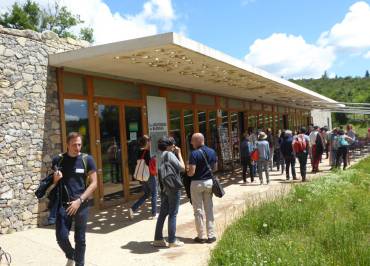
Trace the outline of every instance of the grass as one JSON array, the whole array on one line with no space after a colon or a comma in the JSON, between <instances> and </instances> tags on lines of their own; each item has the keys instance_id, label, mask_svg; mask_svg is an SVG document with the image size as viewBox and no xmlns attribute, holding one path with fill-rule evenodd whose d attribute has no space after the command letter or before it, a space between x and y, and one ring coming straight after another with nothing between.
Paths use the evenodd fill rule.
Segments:
<instances>
[{"instance_id":1,"label":"grass","mask_svg":"<svg viewBox=\"0 0 370 266\"><path fill-rule=\"evenodd\" d=\"M366 158L349 170L335 172L307 184L295 186L287 196L271 202L263 203L259 206L248 210L242 217L226 229L220 241L212 252L209 265L346 265L370 265L370 158Z\"/></svg>"}]
</instances>

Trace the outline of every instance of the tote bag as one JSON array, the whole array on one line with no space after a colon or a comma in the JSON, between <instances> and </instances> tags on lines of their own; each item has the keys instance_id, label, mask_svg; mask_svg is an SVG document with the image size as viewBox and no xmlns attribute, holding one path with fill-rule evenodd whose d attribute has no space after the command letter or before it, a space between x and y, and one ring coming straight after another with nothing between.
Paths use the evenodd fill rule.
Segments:
<instances>
[{"instance_id":1,"label":"tote bag","mask_svg":"<svg viewBox=\"0 0 370 266\"><path fill-rule=\"evenodd\" d=\"M144 158L147 151L145 150L142 155L140 159L137 160L137 162L134 173L134 179L144 182L148 181L150 174L148 165L146 163Z\"/></svg>"}]
</instances>

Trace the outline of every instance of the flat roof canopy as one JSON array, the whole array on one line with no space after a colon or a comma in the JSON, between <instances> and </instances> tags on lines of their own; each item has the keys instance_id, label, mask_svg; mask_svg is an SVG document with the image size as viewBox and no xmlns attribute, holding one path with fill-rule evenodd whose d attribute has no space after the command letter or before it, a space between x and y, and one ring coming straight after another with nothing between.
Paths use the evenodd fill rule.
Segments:
<instances>
[{"instance_id":1,"label":"flat roof canopy","mask_svg":"<svg viewBox=\"0 0 370 266\"><path fill-rule=\"evenodd\" d=\"M180 88L186 90L226 96L245 100L279 104L308 109L325 107L326 103L336 103L334 100L256 68L250 66L239 60L175 33L166 33L157 35L96 46L55 54L49 56L49 65L56 67L63 67L72 71L80 71L113 76L138 82L158 85L168 87Z\"/></svg>"}]
</instances>

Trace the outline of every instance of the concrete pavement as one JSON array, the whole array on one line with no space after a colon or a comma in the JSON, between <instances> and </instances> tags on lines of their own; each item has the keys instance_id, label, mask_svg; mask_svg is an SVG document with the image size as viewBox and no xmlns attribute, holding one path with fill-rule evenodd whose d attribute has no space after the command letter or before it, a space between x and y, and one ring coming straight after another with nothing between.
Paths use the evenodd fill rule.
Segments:
<instances>
[{"instance_id":1,"label":"concrete pavement","mask_svg":"<svg viewBox=\"0 0 370 266\"><path fill-rule=\"evenodd\" d=\"M148 204L144 206L132 222L128 220L127 205L122 205L99 211L91 212L88 226L86 260L86 265L97 265L101 266L122 265L184 265L189 266L206 265L208 260L210 251L215 244L195 244L192 240L196 235L191 204L183 196L177 220L177 237L184 242L186 246L178 248L155 248L151 245L154 235L156 220L149 220ZM254 183L242 184L240 169L232 173L223 174L221 179L225 186L226 194L222 199L214 198L216 226L219 239L226 226L241 214L244 209L257 204L262 200L270 200L288 192L292 185L299 182L285 182L285 176L276 171L271 172L271 177L272 182L268 185L260 185L257 177ZM49 266L65 265L66 261L64 255L56 244L54 227L38 228L6 235L0 235L0 246L11 254L14 266L34 265ZM328 161L324 160L320 167L322 171L314 176L309 173L308 180L320 176L329 172ZM297 174L299 177L299 163L297 163ZM165 226L163 235L167 236L167 230ZM70 237L73 241L73 232Z\"/></svg>"}]
</instances>

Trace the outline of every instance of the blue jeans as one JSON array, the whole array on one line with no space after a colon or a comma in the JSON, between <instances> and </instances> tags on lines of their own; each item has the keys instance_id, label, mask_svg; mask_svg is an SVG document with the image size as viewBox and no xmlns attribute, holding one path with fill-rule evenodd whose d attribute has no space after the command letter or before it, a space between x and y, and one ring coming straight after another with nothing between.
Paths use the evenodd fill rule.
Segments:
<instances>
[{"instance_id":1,"label":"blue jeans","mask_svg":"<svg viewBox=\"0 0 370 266\"><path fill-rule=\"evenodd\" d=\"M59 203L58 200L55 200L52 204L49 211L48 222L50 224L55 224L56 220L56 218L58 210Z\"/></svg>"},{"instance_id":2,"label":"blue jeans","mask_svg":"<svg viewBox=\"0 0 370 266\"><path fill-rule=\"evenodd\" d=\"M72 216L68 216L64 207L59 207L58 209L56 221L56 234L57 242L60 247L63 251L68 259L74 260L76 266L84 266L84 261L86 245L86 239L85 237L87 224L88 214L88 206L86 201L85 203L81 205L76 214ZM73 220L74 222L74 231L75 249L72 247L68 237L70 232Z\"/></svg>"},{"instance_id":3,"label":"blue jeans","mask_svg":"<svg viewBox=\"0 0 370 266\"><path fill-rule=\"evenodd\" d=\"M173 244L176 240L176 220L178 212L180 201L180 191L169 191L161 194L161 206L159 216L157 220L154 240L163 240L163 228L165 220L168 214L168 242Z\"/></svg>"},{"instance_id":4,"label":"blue jeans","mask_svg":"<svg viewBox=\"0 0 370 266\"><path fill-rule=\"evenodd\" d=\"M147 182L143 182L142 186L144 193L144 195L133 204L131 208L134 212L143 204L151 193L151 197L152 215L155 216L157 212L157 186L156 177L154 176L150 176Z\"/></svg>"}]
</instances>

